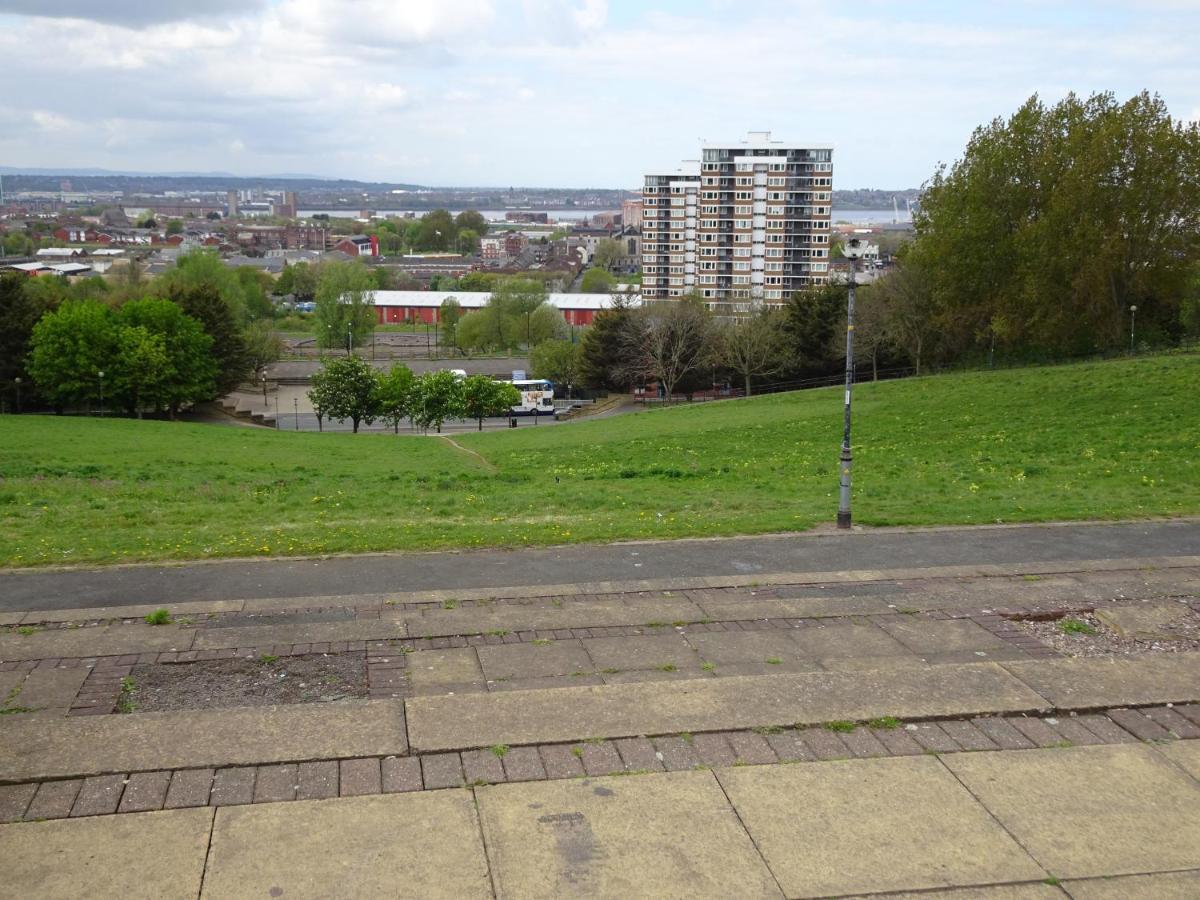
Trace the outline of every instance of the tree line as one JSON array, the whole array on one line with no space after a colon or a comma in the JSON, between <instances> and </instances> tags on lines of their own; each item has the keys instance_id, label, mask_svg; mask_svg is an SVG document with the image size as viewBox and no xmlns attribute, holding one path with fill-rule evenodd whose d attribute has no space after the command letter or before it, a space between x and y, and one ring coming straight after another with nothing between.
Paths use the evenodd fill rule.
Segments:
<instances>
[{"instance_id":1,"label":"tree line","mask_svg":"<svg viewBox=\"0 0 1200 900\"><path fill-rule=\"evenodd\" d=\"M406 420L423 429L435 428L438 433L447 419L474 419L481 431L484 418L506 415L520 402L520 394L512 384L479 374L463 377L446 370L415 375L406 365L396 365L386 372L381 372L359 357L349 356L325 360L320 371L312 376L312 388L307 392L322 431L325 418L350 423L355 434L362 424L369 425L378 420L387 423L398 433L401 422Z\"/></svg>"}]
</instances>

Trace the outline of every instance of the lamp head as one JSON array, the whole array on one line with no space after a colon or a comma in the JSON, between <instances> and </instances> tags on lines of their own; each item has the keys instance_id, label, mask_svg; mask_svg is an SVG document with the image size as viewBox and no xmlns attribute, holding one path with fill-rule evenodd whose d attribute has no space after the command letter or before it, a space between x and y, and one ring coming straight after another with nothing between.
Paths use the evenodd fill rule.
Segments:
<instances>
[{"instance_id":1,"label":"lamp head","mask_svg":"<svg viewBox=\"0 0 1200 900\"><path fill-rule=\"evenodd\" d=\"M862 258L866 252L866 242L859 238L849 238L843 245L841 251L844 258L851 260L857 260Z\"/></svg>"}]
</instances>

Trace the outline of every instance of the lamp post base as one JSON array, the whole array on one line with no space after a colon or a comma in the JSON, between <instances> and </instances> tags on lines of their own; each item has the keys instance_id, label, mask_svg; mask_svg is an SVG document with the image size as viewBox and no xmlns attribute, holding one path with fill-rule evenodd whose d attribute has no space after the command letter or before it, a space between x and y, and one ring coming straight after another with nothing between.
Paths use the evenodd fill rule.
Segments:
<instances>
[{"instance_id":1,"label":"lamp post base","mask_svg":"<svg viewBox=\"0 0 1200 900\"><path fill-rule=\"evenodd\" d=\"M837 515L837 528L847 530L851 528L851 513L839 511Z\"/></svg>"}]
</instances>

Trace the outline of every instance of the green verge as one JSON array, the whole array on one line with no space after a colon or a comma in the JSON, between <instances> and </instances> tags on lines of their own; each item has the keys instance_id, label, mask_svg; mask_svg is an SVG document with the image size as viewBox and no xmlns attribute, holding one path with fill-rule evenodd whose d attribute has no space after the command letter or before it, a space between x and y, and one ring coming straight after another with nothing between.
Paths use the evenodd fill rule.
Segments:
<instances>
[{"instance_id":1,"label":"green verge","mask_svg":"<svg viewBox=\"0 0 1200 900\"><path fill-rule=\"evenodd\" d=\"M41 416L0 416L0 564L8 566L524 545L802 530L835 517L842 391L827 389L660 410L559 426L456 435L455 440L492 462L494 470L445 441L391 435L304 434L178 423ZM1174 355L1044 368L939 376L858 386L855 396L855 519L863 525L917 525L1129 518L1200 513L1200 355Z\"/></svg>"}]
</instances>

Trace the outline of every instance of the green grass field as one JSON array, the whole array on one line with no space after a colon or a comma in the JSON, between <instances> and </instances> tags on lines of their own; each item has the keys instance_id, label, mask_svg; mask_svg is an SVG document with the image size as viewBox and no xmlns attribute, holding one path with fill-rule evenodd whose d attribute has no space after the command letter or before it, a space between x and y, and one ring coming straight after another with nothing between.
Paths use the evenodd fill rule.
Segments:
<instances>
[{"instance_id":1,"label":"green grass field","mask_svg":"<svg viewBox=\"0 0 1200 900\"><path fill-rule=\"evenodd\" d=\"M379 435L307 434L163 422L0 416L0 564L10 566L359 551L536 545L619 539L741 534L804 529L835 518L842 392L832 389L668 409L545 428L525 428L456 437L488 464L437 438ZM1200 356L1180 355L1047 368L955 375L858 386L855 409L855 521L865 525L976 523L1143 517L1200 513Z\"/></svg>"}]
</instances>

